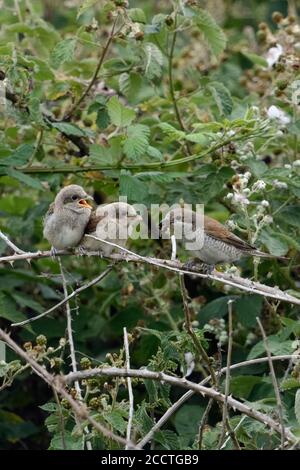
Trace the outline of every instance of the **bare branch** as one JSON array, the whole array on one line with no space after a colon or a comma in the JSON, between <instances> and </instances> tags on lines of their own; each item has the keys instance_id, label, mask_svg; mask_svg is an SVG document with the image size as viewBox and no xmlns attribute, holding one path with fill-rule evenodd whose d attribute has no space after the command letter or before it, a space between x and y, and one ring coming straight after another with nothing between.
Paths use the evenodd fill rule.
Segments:
<instances>
[{"instance_id":1,"label":"bare branch","mask_svg":"<svg viewBox=\"0 0 300 470\"><path fill-rule=\"evenodd\" d=\"M281 432L281 447L283 450L285 439L285 430L283 412L283 407L281 398L278 384L272 360L267 336L260 320L257 316L256 318L257 322L259 326L263 339L263 341L268 358L269 366L275 395L277 404L279 420L280 420Z\"/></svg>"},{"instance_id":2,"label":"bare branch","mask_svg":"<svg viewBox=\"0 0 300 470\"><path fill-rule=\"evenodd\" d=\"M70 373L64 376L64 380L69 383L75 380L92 377L97 375L111 377L134 377L144 379L156 380L184 388L190 389L190 390L213 399L224 404L225 396L215 389L206 387L200 384L193 383L184 378L180 378L168 375L162 372L155 372L144 369L138 370L113 367L101 367L82 371L76 374ZM260 412L241 402L229 396L228 399L228 405L234 409L252 418L261 422L276 432L281 433L281 425L279 424L269 416ZM285 429L285 436L288 441L293 443L298 439L287 429ZM204 379L209 381L210 378Z\"/></svg>"},{"instance_id":3,"label":"bare branch","mask_svg":"<svg viewBox=\"0 0 300 470\"><path fill-rule=\"evenodd\" d=\"M0 338L18 355L26 361L26 363L29 363L33 371L45 381L50 387L54 387L57 393L67 400L76 415L82 420L86 420L100 433L104 435L104 436L124 445L128 444L133 449L138 449L132 442L128 443L124 438L115 434L93 418L90 415L85 405L73 399L71 395L65 390L65 383L62 376L55 376L49 373L46 368L39 364L34 358L30 356L23 350L11 339L10 335L6 333L0 328Z\"/></svg>"},{"instance_id":4,"label":"bare branch","mask_svg":"<svg viewBox=\"0 0 300 470\"><path fill-rule=\"evenodd\" d=\"M288 294L276 287L272 287L237 276L219 272L214 270L212 274L206 274L196 269L191 269L187 270L184 266L184 264L177 261L167 260L142 256L118 245L91 235L85 235L87 236L117 248L121 251L128 254L126 256L118 253L102 257L109 260L130 262L147 264L178 273L187 274L217 282L234 287L240 290L291 303L292 304L300 305L300 299ZM0 257L0 262L10 262L20 260L25 260L51 257L51 251L46 251L42 252L30 252L22 254L17 254L10 256ZM74 255L74 251L61 250L57 252L57 256ZM95 256L99 257L99 252L88 252L85 256Z\"/></svg>"},{"instance_id":5,"label":"bare branch","mask_svg":"<svg viewBox=\"0 0 300 470\"><path fill-rule=\"evenodd\" d=\"M127 385L129 397L129 414L127 426L126 439L129 443L131 440L131 431L133 418L134 408L134 399L132 387L131 378L127 376ZM123 328L124 340L124 346L126 361L125 360L127 370L130 370L130 360L129 347L127 331L126 327ZM127 443L125 449L128 450L128 446Z\"/></svg>"}]
</instances>

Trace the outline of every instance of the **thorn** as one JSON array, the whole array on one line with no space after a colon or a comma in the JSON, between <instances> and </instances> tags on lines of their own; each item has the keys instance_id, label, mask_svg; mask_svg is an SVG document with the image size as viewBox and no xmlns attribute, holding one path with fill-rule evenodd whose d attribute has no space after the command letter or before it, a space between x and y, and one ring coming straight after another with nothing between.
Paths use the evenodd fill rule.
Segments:
<instances>
[{"instance_id":1,"label":"thorn","mask_svg":"<svg viewBox=\"0 0 300 470\"><path fill-rule=\"evenodd\" d=\"M9 260L9 264L11 265L12 268L14 264L14 261L12 260L10 262Z\"/></svg>"}]
</instances>

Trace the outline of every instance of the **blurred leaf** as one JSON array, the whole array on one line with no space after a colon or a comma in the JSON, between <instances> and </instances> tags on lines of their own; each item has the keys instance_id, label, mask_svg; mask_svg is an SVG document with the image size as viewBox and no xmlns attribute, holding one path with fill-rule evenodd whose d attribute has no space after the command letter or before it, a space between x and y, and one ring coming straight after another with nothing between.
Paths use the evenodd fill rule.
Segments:
<instances>
[{"instance_id":1,"label":"blurred leaf","mask_svg":"<svg viewBox=\"0 0 300 470\"><path fill-rule=\"evenodd\" d=\"M61 41L55 46L51 53L51 60L54 68L57 68L64 63L73 60L75 52L75 48L77 43L77 39L75 38L70 38Z\"/></svg>"},{"instance_id":2,"label":"blurred leaf","mask_svg":"<svg viewBox=\"0 0 300 470\"><path fill-rule=\"evenodd\" d=\"M115 126L120 127L124 127L129 126L134 119L135 118L135 114L134 110L124 106L118 99L115 95L109 101L107 107L108 113L111 121Z\"/></svg>"},{"instance_id":3,"label":"blurred leaf","mask_svg":"<svg viewBox=\"0 0 300 470\"><path fill-rule=\"evenodd\" d=\"M149 144L150 129L146 126L140 124L136 124L128 127L127 132L127 137L124 144L124 151L128 158L132 160L136 160L137 159L144 154Z\"/></svg>"},{"instance_id":4,"label":"blurred leaf","mask_svg":"<svg viewBox=\"0 0 300 470\"><path fill-rule=\"evenodd\" d=\"M217 24L211 15L205 10L197 8L196 13L195 20L194 18L195 23L202 32L205 39L209 47L214 55L218 56L224 49L226 45L226 36L222 30Z\"/></svg>"}]
</instances>

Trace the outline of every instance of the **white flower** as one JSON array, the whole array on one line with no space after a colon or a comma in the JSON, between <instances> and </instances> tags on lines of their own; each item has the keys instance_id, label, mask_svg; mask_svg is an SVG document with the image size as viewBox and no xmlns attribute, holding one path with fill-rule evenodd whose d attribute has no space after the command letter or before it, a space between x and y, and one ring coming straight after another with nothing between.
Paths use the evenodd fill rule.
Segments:
<instances>
[{"instance_id":1,"label":"white flower","mask_svg":"<svg viewBox=\"0 0 300 470\"><path fill-rule=\"evenodd\" d=\"M251 192L249 188L245 188L244 191L243 191L246 196L248 196L250 193Z\"/></svg>"},{"instance_id":2,"label":"white flower","mask_svg":"<svg viewBox=\"0 0 300 470\"><path fill-rule=\"evenodd\" d=\"M266 200L262 200L261 202L261 206L265 207L265 208L269 207L269 202Z\"/></svg>"},{"instance_id":3,"label":"white flower","mask_svg":"<svg viewBox=\"0 0 300 470\"><path fill-rule=\"evenodd\" d=\"M253 184L252 189L254 191L261 191L265 189L266 187L266 183L262 180L258 180Z\"/></svg>"},{"instance_id":4,"label":"white flower","mask_svg":"<svg viewBox=\"0 0 300 470\"><path fill-rule=\"evenodd\" d=\"M273 217L269 215L267 215L263 218L263 222L266 224L270 224L273 223Z\"/></svg>"},{"instance_id":5,"label":"white flower","mask_svg":"<svg viewBox=\"0 0 300 470\"><path fill-rule=\"evenodd\" d=\"M267 54L266 59L268 66L268 68L272 68L273 65L277 63L279 59L283 52L283 49L281 45L279 44L278 43L275 47L272 47L268 50Z\"/></svg>"},{"instance_id":6,"label":"white flower","mask_svg":"<svg viewBox=\"0 0 300 470\"><path fill-rule=\"evenodd\" d=\"M293 162L293 166L295 167L299 167L300 165L300 160L296 160Z\"/></svg>"},{"instance_id":7,"label":"white flower","mask_svg":"<svg viewBox=\"0 0 300 470\"><path fill-rule=\"evenodd\" d=\"M284 167L284 168L289 169L293 168L291 167L293 166L289 164L285 164Z\"/></svg>"},{"instance_id":8,"label":"white flower","mask_svg":"<svg viewBox=\"0 0 300 470\"><path fill-rule=\"evenodd\" d=\"M274 187L275 187L279 189L287 189L288 187L288 185L284 182L279 181L277 179L273 180L273 182Z\"/></svg>"},{"instance_id":9,"label":"white flower","mask_svg":"<svg viewBox=\"0 0 300 470\"><path fill-rule=\"evenodd\" d=\"M245 173L244 176L245 178L250 179L251 178L251 174L249 171Z\"/></svg>"},{"instance_id":10,"label":"white flower","mask_svg":"<svg viewBox=\"0 0 300 470\"><path fill-rule=\"evenodd\" d=\"M231 137L235 135L235 131L233 130L229 130L227 133L228 136Z\"/></svg>"},{"instance_id":11,"label":"white flower","mask_svg":"<svg viewBox=\"0 0 300 470\"><path fill-rule=\"evenodd\" d=\"M228 199L232 199L234 195L233 193L228 193L225 198Z\"/></svg>"},{"instance_id":12,"label":"white flower","mask_svg":"<svg viewBox=\"0 0 300 470\"><path fill-rule=\"evenodd\" d=\"M250 202L249 201L245 196L245 195L240 193L236 193L233 198L233 202L239 204L249 205Z\"/></svg>"},{"instance_id":13,"label":"white flower","mask_svg":"<svg viewBox=\"0 0 300 470\"><path fill-rule=\"evenodd\" d=\"M187 377L193 372L195 365L193 354L190 352L188 352L184 354L186 365L186 372L185 377Z\"/></svg>"},{"instance_id":14,"label":"white flower","mask_svg":"<svg viewBox=\"0 0 300 470\"><path fill-rule=\"evenodd\" d=\"M271 105L267 111L267 115L270 119L274 119L278 120L281 124L285 125L289 123L290 121L290 117L282 110L274 105Z\"/></svg>"}]
</instances>

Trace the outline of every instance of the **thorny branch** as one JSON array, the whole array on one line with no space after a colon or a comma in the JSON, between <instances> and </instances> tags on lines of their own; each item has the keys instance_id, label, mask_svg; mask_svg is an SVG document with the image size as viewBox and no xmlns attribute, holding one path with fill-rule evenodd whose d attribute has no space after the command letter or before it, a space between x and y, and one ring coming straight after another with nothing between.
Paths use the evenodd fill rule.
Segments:
<instances>
[{"instance_id":1,"label":"thorny branch","mask_svg":"<svg viewBox=\"0 0 300 470\"><path fill-rule=\"evenodd\" d=\"M0 339L6 343L14 352L28 363L34 372L46 382L50 387L54 387L56 391L59 395L67 400L76 415L81 420L86 420L100 433L104 435L104 436L124 445L128 445L133 449L138 448L132 442L128 442L120 436L119 436L114 433L90 416L89 412L84 404L77 401L65 390L64 380L62 376L55 376L51 374L31 356L30 356L13 341L9 334L8 334L0 328Z\"/></svg>"}]
</instances>

